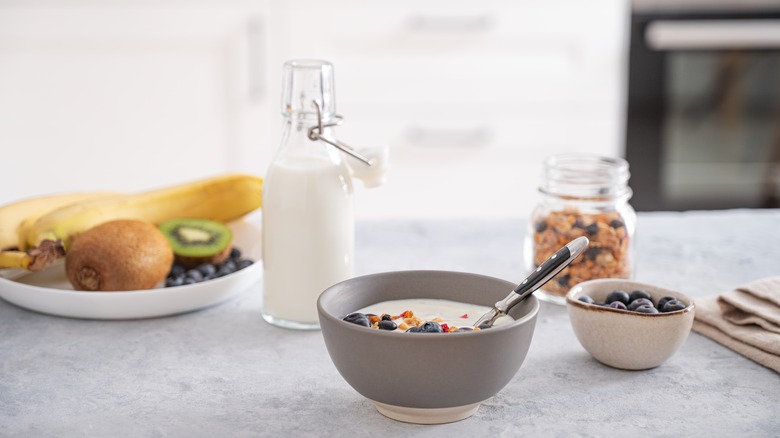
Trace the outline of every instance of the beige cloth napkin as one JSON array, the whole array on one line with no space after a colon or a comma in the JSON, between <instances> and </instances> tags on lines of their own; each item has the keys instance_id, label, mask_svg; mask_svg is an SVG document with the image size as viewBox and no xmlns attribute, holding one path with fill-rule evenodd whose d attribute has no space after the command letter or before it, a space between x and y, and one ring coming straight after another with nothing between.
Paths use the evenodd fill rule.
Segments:
<instances>
[{"instance_id":1,"label":"beige cloth napkin","mask_svg":"<svg viewBox=\"0 0 780 438\"><path fill-rule=\"evenodd\" d=\"M724 294L697 299L693 330L759 363L780 373L780 277L771 277L752 282Z\"/></svg>"}]
</instances>

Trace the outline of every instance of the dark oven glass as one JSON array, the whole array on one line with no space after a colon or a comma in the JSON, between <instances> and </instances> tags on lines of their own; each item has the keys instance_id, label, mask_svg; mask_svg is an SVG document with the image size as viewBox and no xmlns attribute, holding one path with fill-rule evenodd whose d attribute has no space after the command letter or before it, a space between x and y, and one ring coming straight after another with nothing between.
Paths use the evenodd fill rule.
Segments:
<instances>
[{"instance_id":1,"label":"dark oven glass","mask_svg":"<svg viewBox=\"0 0 780 438\"><path fill-rule=\"evenodd\" d=\"M637 210L669 210L780 207L780 11L756 13L657 13L632 15L629 52L628 105L626 132L626 157L630 162L632 174L631 183L635 193L632 203Z\"/></svg>"}]
</instances>

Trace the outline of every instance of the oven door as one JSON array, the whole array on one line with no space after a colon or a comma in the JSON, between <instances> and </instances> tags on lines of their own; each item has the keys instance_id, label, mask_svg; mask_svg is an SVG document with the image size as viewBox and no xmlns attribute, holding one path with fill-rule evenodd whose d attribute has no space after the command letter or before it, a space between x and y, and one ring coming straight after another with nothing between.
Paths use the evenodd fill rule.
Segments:
<instances>
[{"instance_id":1,"label":"oven door","mask_svg":"<svg viewBox=\"0 0 780 438\"><path fill-rule=\"evenodd\" d=\"M633 13L631 23L629 55L628 98L626 134L626 155L632 170L631 185L635 193L632 204L637 210L672 210L780 207L780 11L757 13Z\"/></svg>"}]
</instances>

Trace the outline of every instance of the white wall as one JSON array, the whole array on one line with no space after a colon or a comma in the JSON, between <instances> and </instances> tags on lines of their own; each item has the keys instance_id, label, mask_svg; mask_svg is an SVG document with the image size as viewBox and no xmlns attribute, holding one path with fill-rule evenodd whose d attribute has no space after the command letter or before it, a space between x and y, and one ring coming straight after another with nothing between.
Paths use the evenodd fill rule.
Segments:
<instances>
[{"instance_id":1,"label":"white wall","mask_svg":"<svg viewBox=\"0 0 780 438\"><path fill-rule=\"evenodd\" d=\"M624 0L422 1L294 0L218 1L0 1L0 202L54 192L103 190L136 191L226 171L245 171L263 175L279 140L280 65L287 59L302 57L327 59L335 64L338 108L347 121L336 133L352 146L389 144L392 166L386 186L369 190L356 183L357 217L477 217L526 216L533 204L542 158L552 153L574 151L622 154L625 42L629 6Z\"/></svg>"}]
</instances>

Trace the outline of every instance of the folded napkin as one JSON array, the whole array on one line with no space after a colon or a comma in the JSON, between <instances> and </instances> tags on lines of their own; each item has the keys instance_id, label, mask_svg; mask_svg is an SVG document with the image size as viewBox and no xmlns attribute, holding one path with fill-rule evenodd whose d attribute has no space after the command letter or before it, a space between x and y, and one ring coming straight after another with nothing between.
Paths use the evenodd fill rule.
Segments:
<instances>
[{"instance_id":1,"label":"folded napkin","mask_svg":"<svg viewBox=\"0 0 780 438\"><path fill-rule=\"evenodd\" d=\"M780 373L780 277L771 277L752 282L724 294L697 299L693 330L743 355L756 362Z\"/></svg>"}]
</instances>

